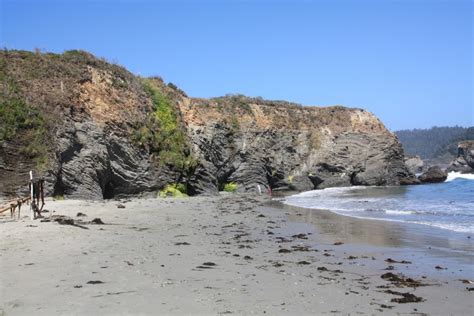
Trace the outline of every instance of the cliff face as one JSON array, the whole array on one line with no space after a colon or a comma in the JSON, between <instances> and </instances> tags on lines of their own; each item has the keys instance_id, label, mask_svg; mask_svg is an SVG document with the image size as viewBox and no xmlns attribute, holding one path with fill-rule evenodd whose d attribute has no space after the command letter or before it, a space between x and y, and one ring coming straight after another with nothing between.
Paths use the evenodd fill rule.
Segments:
<instances>
[{"instance_id":1,"label":"cliff face","mask_svg":"<svg viewBox=\"0 0 474 316\"><path fill-rule=\"evenodd\" d=\"M184 183L190 194L214 193L230 182L236 182L239 190L256 190L258 184L263 191L269 188L306 190L332 186L397 184L411 177L403 162L403 151L396 137L388 131L378 119L364 110L339 107L318 108L237 96L209 99L191 99L173 85L166 85L159 79L145 79L134 76L121 67L99 60L85 52L73 51L62 54L35 54L27 52L1 51L0 56L0 78L1 82L0 107L0 141L2 145L0 152L0 191L6 194L14 193L27 182L27 171L33 168L47 180L49 193L84 198L109 198L120 195L155 191L170 183Z\"/></svg>"},{"instance_id":2,"label":"cliff face","mask_svg":"<svg viewBox=\"0 0 474 316\"><path fill-rule=\"evenodd\" d=\"M257 184L266 187L305 190L335 186L399 184L399 178L407 177L408 173L403 163L403 152L397 140L375 116L363 110L338 107L317 108L278 103L239 96L207 100L197 99L185 100L179 104L188 133L192 141L194 150L202 164L197 171L197 179L192 184L195 192L201 192L218 187L228 182L236 182L246 189L255 189Z\"/></svg>"}]
</instances>

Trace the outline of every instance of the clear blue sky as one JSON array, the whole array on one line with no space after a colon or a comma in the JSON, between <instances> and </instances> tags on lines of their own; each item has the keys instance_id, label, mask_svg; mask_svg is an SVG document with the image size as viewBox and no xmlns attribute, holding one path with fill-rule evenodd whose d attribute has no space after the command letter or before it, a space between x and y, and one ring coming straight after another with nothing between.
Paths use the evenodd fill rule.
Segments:
<instances>
[{"instance_id":1,"label":"clear blue sky","mask_svg":"<svg viewBox=\"0 0 474 316\"><path fill-rule=\"evenodd\" d=\"M70 49L83 49L117 63L142 76L158 75L182 88L191 96L208 97L236 93L273 99L282 99L309 105L330 105L337 104L364 108L376 114L391 130L448 125L474 126L473 67L473 2L469 0L410 0L388 1L381 0L275 1L258 0L250 1L108 1L41 1L1 0L0 46L7 48L59 52Z\"/></svg>"}]
</instances>

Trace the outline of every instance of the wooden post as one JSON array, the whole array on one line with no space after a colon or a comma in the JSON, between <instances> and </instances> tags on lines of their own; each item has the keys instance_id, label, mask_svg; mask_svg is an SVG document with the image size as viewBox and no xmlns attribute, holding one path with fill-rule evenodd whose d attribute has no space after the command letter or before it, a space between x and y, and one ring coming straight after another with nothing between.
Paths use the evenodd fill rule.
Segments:
<instances>
[{"instance_id":1,"label":"wooden post","mask_svg":"<svg viewBox=\"0 0 474 316\"><path fill-rule=\"evenodd\" d=\"M30 170L30 199L31 197L30 204L30 218L31 220L35 219L34 208L34 204L33 206L34 200L34 196L33 189L34 191L33 180L33 172L34 171Z\"/></svg>"}]
</instances>

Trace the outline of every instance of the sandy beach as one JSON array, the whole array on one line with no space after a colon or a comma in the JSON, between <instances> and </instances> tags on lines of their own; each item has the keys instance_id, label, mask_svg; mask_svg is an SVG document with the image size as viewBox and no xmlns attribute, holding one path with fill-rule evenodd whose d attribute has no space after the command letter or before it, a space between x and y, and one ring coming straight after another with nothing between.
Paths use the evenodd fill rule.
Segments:
<instances>
[{"instance_id":1,"label":"sandy beach","mask_svg":"<svg viewBox=\"0 0 474 316\"><path fill-rule=\"evenodd\" d=\"M350 314L471 315L473 309L474 281L472 239L461 239L412 226L347 218L323 211L315 212L282 205L263 196L227 194L216 197L207 197L94 201L47 201L44 221L25 218L16 221L7 216L0 217L0 315L189 315L248 314L289 315ZM69 216L73 222L61 216Z\"/></svg>"}]
</instances>

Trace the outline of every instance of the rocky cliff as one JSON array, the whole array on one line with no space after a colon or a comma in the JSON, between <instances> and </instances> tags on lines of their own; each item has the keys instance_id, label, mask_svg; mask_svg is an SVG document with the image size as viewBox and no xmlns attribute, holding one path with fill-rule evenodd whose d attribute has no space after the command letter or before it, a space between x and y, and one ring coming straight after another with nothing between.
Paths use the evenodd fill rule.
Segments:
<instances>
[{"instance_id":1,"label":"rocky cliff","mask_svg":"<svg viewBox=\"0 0 474 316\"><path fill-rule=\"evenodd\" d=\"M133 75L123 68L81 51L69 51L62 54L44 54L19 51L1 51L0 56L0 143L0 193L13 194L24 188L28 170L35 169L36 173L45 177L49 193L80 198L111 198L116 196L156 191L171 183L183 183L189 194L217 193L226 183L236 182L238 190L255 190L261 188L306 190L333 186L401 184L413 177L405 167L402 147L395 136L387 130L377 118L367 111L340 107L304 107L296 104L237 96L208 99L191 98L172 84L165 85L160 78L141 78Z\"/></svg>"}]
</instances>

